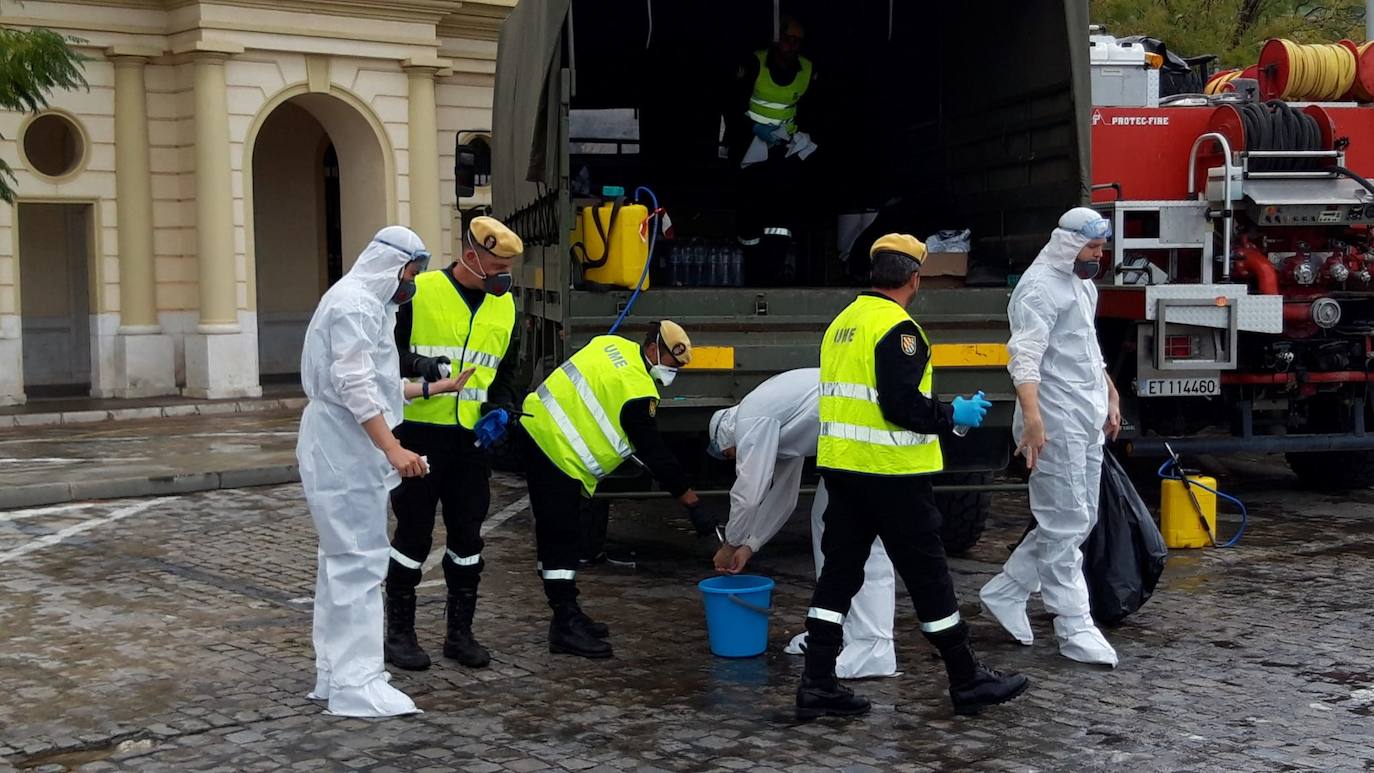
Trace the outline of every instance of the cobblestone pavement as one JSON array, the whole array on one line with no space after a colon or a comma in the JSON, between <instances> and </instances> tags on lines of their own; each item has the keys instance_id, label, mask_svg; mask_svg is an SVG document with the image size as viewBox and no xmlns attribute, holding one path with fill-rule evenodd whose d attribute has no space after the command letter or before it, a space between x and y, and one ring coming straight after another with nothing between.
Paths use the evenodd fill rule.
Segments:
<instances>
[{"instance_id":1,"label":"cobblestone pavement","mask_svg":"<svg viewBox=\"0 0 1374 773\"><path fill-rule=\"evenodd\" d=\"M679 514L664 504L616 508L611 536L622 558L632 551L638 568L600 568L582 573L585 607L613 627L616 659L595 663L546 652L546 613L532 569L531 524L518 481L498 474L477 630L496 658L491 668L473 672L439 658L443 590L430 571L419 614L422 641L436 657L436 667L421 674L393 671L395 683L415 697L425 714L382 722L333 718L304 698L313 677L309 633L315 538L297 486L218 491L172 498L67 505L0 514L0 767L56 771L263 770L484 771L589 770L1357 770L1374 768L1367 727L1374 710L1374 660L1366 636L1374 561L1374 492L1302 494L1274 468L1259 466L1239 486L1252 510L1250 529L1239 550L1177 551L1154 600L1124 626L1108 633L1122 657L1115 672L1074 664L1056 654L1048 617L1033 615L1038 644L1026 650L1009 642L979 610L975 590L994 572L1025 521L1025 502L1016 496L998 497L995 521L973 555L952 561L964 610L986 661L1029 673L1035 682L1022 700L972 719L951 717L940 669L905 606L898 612L900 677L855 685L877 704L867 719L796 724L788 711L801 664L780 651L802 620L813 578L802 518L756 559L755 569L778 580L768 654L732 662L709 656L695 582L708 574L709 544L693 539Z\"/></svg>"}]
</instances>

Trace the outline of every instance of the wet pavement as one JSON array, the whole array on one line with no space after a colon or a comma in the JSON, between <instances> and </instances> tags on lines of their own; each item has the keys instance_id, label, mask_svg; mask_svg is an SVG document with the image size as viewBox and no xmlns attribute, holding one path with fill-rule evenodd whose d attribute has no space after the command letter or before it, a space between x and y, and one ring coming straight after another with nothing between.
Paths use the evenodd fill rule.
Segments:
<instances>
[{"instance_id":1,"label":"wet pavement","mask_svg":"<svg viewBox=\"0 0 1374 773\"><path fill-rule=\"evenodd\" d=\"M696 582L708 574L713 545L695 539L676 508L660 503L615 507L611 522L612 557L635 560L635 568L605 566L580 573L586 609L612 626L616 659L592 662L546 652L547 611L534 575L530 517L518 479L496 475L477 632L494 653L493 667L472 672L438 656L443 632L441 572L429 562L419 614L420 639L437 660L428 673L391 672L426 713L384 722L333 718L303 697L313 680L309 597L314 584L314 534L297 485L0 511L0 767L45 770L446 770L487 771L586 770L1360 770L1374 767L1366 729L1374 712L1374 656L1366 642L1374 569L1374 490L1344 494L1299 492L1282 469L1257 460L1226 481L1251 507L1250 531L1236 550L1176 551L1154 599L1124 625L1108 632L1122 659L1115 672L1076 664L1056 654L1049 618L1033 613L1037 644L1018 648L980 613L975 596L1025 524L1025 499L1000 494L991 528L970 556L952 560L955 581L981 653L991 665L1025 671L1035 682L1024 698L974 719L951 716L940 667L904 605L898 615L900 677L855 684L876 703L866 719L795 724L789 710L801 663L780 651L800 625L814 578L803 517L756 558L753 569L778 581L767 655L730 661L709 656ZM231 439L200 438L206 449Z\"/></svg>"},{"instance_id":2,"label":"wet pavement","mask_svg":"<svg viewBox=\"0 0 1374 773\"><path fill-rule=\"evenodd\" d=\"M0 429L0 508L55 504L81 500L176 493L259 484L297 481L295 446L300 409L238 412L238 405L230 403L218 406L227 412L175 417ZM199 411L211 410L210 403L199 407Z\"/></svg>"}]
</instances>

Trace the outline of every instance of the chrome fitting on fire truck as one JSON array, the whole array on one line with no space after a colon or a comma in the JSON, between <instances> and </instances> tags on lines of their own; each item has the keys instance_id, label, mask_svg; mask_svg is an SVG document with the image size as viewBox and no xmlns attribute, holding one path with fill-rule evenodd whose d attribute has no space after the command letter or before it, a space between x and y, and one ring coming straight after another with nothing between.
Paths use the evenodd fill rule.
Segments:
<instances>
[{"instance_id":1,"label":"chrome fitting on fire truck","mask_svg":"<svg viewBox=\"0 0 1374 773\"><path fill-rule=\"evenodd\" d=\"M1312 321L1319 327L1328 330L1340 322L1342 310L1338 302L1330 298L1321 298L1316 300L1311 304L1310 313Z\"/></svg>"}]
</instances>

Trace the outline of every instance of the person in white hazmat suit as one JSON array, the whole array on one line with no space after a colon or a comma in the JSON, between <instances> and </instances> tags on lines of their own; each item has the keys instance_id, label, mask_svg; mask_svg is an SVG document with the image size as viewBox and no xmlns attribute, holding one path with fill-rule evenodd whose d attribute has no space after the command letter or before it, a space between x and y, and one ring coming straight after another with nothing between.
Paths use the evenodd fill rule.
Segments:
<instances>
[{"instance_id":1,"label":"person in white hazmat suit","mask_svg":"<svg viewBox=\"0 0 1374 773\"><path fill-rule=\"evenodd\" d=\"M1073 660L1116 667L1118 656L1091 618L1080 547L1096 522L1105 436L1114 439L1121 425L1118 393L1108 374L1093 325L1098 295L1093 279L1099 274L1104 243L1111 238L1110 222L1090 208L1078 207L1062 215L1048 242L1014 289L1008 311L1011 330L1009 370L1018 395L1012 432L1030 470L1029 499L1036 526L1015 550L1001 572L981 589L980 597L986 609L1020 644L1031 645L1034 639L1025 608L1032 592L1040 591L1046 610L1055 615L1054 629L1061 653Z\"/></svg>"},{"instance_id":2,"label":"person in white hazmat suit","mask_svg":"<svg viewBox=\"0 0 1374 773\"><path fill-rule=\"evenodd\" d=\"M301 363L302 385L308 399L299 430L297 457L306 500L319 536L317 581L314 602L313 641L316 654L316 683L308 698L328 701L328 714L358 717L380 717L419 712L409 697L388 684L389 675L383 669L383 607L381 584L387 575L390 547L387 531L387 497L403 477L423 475L428 469L422 457L402 447L391 431L402 420L403 399L459 389L472 372L426 384L402 383L393 334L396 307L414 297L414 276L427 266L429 255L417 234L405 227L391 226L379 231L347 273L324 294L306 331Z\"/></svg>"},{"instance_id":3,"label":"person in white hazmat suit","mask_svg":"<svg viewBox=\"0 0 1374 773\"><path fill-rule=\"evenodd\" d=\"M755 553L778 533L796 508L805 458L816 456L819 432L819 368L782 372L759 385L736 406L716 412L709 423L711 456L735 459L736 480L731 490L730 514L723 543L714 559L717 570L733 574L741 572ZM836 676L841 679L897 676L893 632L895 609L895 570L880 540L875 540L865 567L864 583L843 623L843 647L836 664ZM811 531L817 576L822 566L821 536L828 497L823 482L819 485L811 513ZM795 655L805 652L805 630L791 641L786 651Z\"/></svg>"}]
</instances>

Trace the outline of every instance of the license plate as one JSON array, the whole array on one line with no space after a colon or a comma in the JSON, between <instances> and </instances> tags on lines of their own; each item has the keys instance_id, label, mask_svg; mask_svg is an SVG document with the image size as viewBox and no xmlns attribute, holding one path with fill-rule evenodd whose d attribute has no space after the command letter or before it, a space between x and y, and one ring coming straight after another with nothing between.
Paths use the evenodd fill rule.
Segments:
<instances>
[{"instance_id":1,"label":"license plate","mask_svg":"<svg viewBox=\"0 0 1374 773\"><path fill-rule=\"evenodd\" d=\"M1166 397L1211 396L1220 394L1220 380L1218 376L1164 379L1150 379L1139 381L1137 385L1137 393L1139 397Z\"/></svg>"}]
</instances>

